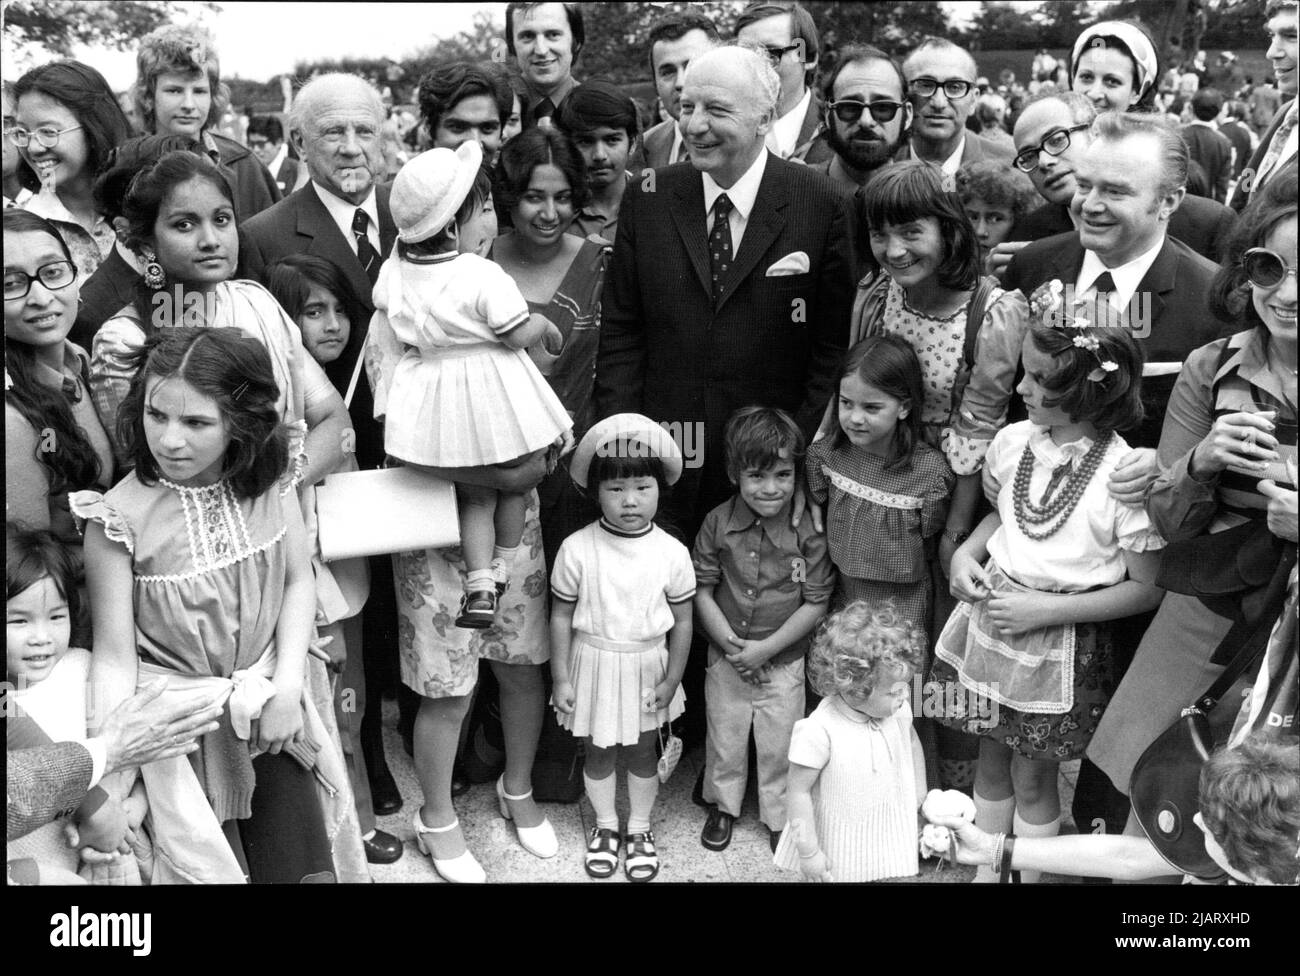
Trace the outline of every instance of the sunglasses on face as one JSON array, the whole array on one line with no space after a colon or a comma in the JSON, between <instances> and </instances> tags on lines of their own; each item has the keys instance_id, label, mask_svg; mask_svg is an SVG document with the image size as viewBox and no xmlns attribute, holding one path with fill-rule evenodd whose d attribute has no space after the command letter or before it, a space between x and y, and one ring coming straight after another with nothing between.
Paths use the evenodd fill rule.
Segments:
<instances>
[{"instance_id":1,"label":"sunglasses on face","mask_svg":"<svg viewBox=\"0 0 1300 976\"><path fill-rule=\"evenodd\" d=\"M789 52L802 49L804 45L801 40L786 46L770 46L764 45L764 49L771 62L774 66L778 65Z\"/></svg>"},{"instance_id":2,"label":"sunglasses on face","mask_svg":"<svg viewBox=\"0 0 1300 976\"><path fill-rule=\"evenodd\" d=\"M64 260L47 264L39 268L34 276L18 270L5 270L3 277L3 296L6 301L21 299L28 295L33 279L39 279L46 289L52 291L61 289L71 284L76 278L76 268L71 262Z\"/></svg>"},{"instance_id":3,"label":"sunglasses on face","mask_svg":"<svg viewBox=\"0 0 1300 976\"><path fill-rule=\"evenodd\" d=\"M880 100L867 103L854 99L845 99L829 103L828 107L842 124L849 125L858 122L865 111L869 111L874 121L883 125L894 120L904 103L886 100Z\"/></svg>"},{"instance_id":4,"label":"sunglasses on face","mask_svg":"<svg viewBox=\"0 0 1300 976\"><path fill-rule=\"evenodd\" d=\"M908 83L908 92L923 98L930 98L941 88L948 100L956 100L965 97L974 87L973 83L960 79L949 79L942 82L929 78L918 78Z\"/></svg>"},{"instance_id":5,"label":"sunglasses on face","mask_svg":"<svg viewBox=\"0 0 1300 976\"><path fill-rule=\"evenodd\" d=\"M54 148L58 143L61 135L70 132L81 129L82 125L75 125L62 129L55 129L51 127L43 127L33 131L22 127L16 126L8 130L7 135L11 142L18 148L27 148L34 139L40 146L47 148Z\"/></svg>"},{"instance_id":6,"label":"sunglasses on face","mask_svg":"<svg viewBox=\"0 0 1300 976\"><path fill-rule=\"evenodd\" d=\"M1025 173L1032 173L1038 168L1040 153L1045 152L1052 157L1059 157L1071 144L1071 134L1090 127L1091 123L1083 123L1070 127L1053 129L1036 147L1028 147L1016 155L1013 161L1014 166Z\"/></svg>"},{"instance_id":7,"label":"sunglasses on face","mask_svg":"<svg viewBox=\"0 0 1300 976\"><path fill-rule=\"evenodd\" d=\"M1285 260L1280 254L1265 248L1258 247L1247 250L1242 257L1242 264L1248 280L1257 287L1265 289L1276 288L1283 283L1288 275L1297 277L1297 268L1288 266Z\"/></svg>"}]
</instances>

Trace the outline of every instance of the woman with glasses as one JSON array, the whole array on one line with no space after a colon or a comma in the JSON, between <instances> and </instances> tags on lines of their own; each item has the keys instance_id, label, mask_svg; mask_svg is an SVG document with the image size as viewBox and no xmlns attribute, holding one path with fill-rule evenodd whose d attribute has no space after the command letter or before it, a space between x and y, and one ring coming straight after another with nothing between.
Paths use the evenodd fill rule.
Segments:
<instances>
[{"instance_id":1,"label":"woman with glasses","mask_svg":"<svg viewBox=\"0 0 1300 976\"><path fill-rule=\"evenodd\" d=\"M1154 111L1160 73L1155 45L1145 29L1126 21L1106 21L1095 25L1084 31L1075 42L1070 61L1070 82L1072 90L1085 95L1096 105L1098 111Z\"/></svg>"},{"instance_id":2,"label":"woman with glasses","mask_svg":"<svg viewBox=\"0 0 1300 976\"><path fill-rule=\"evenodd\" d=\"M95 69L76 61L59 61L30 70L14 83L15 123L6 136L21 153L20 180L35 194L25 205L26 210L55 222L70 250L81 277L88 277L111 250L116 236L95 205L92 184L113 149L129 136L128 122L107 82Z\"/></svg>"},{"instance_id":3,"label":"woman with glasses","mask_svg":"<svg viewBox=\"0 0 1300 976\"><path fill-rule=\"evenodd\" d=\"M7 519L34 528L51 530L76 556L80 578L81 540L68 509L68 492L85 489L105 489L112 484L113 460L109 441L92 404L87 385L88 365L86 353L66 340L78 307L79 277L69 249L52 222L17 208L3 211L5 371L5 434ZM89 639L88 613L74 623L73 646Z\"/></svg>"},{"instance_id":4,"label":"woman with glasses","mask_svg":"<svg viewBox=\"0 0 1300 976\"><path fill-rule=\"evenodd\" d=\"M1150 743L1178 717L1180 710L1209 687L1227 662L1212 656L1240 613L1248 613L1261 582L1295 562L1297 536L1296 448L1297 344L1297 166L1293 164L1267 185L1242 215L1210 294L1211 307L1221 319L1242 324L1244 330L1196 349L1187 358L1170 399L1158 450L1160 471L1145 505L1153 523L1170 543L1158 583L1169 590L1090 744L1088 755L1125 794L1135 763ZM1239 700L1230 694L1211 716L1212 726L1232 722ZM1132 816L1125 833L1139 832Z\"/></svg>"}]
</instances>

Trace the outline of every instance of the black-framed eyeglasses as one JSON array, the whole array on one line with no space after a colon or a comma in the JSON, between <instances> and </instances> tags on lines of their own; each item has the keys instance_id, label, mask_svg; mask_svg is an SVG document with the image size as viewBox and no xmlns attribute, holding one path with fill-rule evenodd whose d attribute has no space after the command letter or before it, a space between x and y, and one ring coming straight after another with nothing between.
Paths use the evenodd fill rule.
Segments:
<instances>
[{"instance_id":1,"label":"black-framed eyeglasses","mask_svg":"<svg viewBox=\"0 0 1300 976\"><path fill-rule=\"evenodd\" d=\"M61 290L71 284L77 277L77 269L70 261L62 260L47 264L37 269L35 276L16 270L5 270L3 278L3 296L6 301L21 299L28 296L33 279L39 279L47 290Z\"/></svg>"},{"instance_id":2,"label":"black-framed eyeglasses","mask_svg":"<svg viewBox=\"0 0 1300 976\"><path fill-rule=\"evenodd\" d=\"M47 127L30 130L20 126L15 126L6 132L9 139L17 148L27 148L33 139L41 146L47 148L54 148L63 134L81 129L82 125L78 124L62 129Z\"/></svg>"},{"instance_id":3,"label":"black-framed eyeglasses","mask_svg":"<svg viewBox=\"0 0 1300 976\"><path fill-rule=\"evenodd\" d=\"M1289 267L1282 255L1263 247L1247 249L1242 256L1242 264L1248 280L1258 288L1271 289L1280 286L1288 275L1300 277L1295 267Z\"/></svg>"},{"instance_id":4,"label":"black-framed eyeglasses","mask_svg":"<svg viewBox=\"0 0 1300 976\"><path fill-rule=\"evenodd\" d=\"M791 44L786 46L772 46L764 45L763 47L773 65L779 64L788 52L804 49L804 41L798 40Z\"/></svg>"},{"instance_id":5,"label":"black-framed eyeglasses","mask_svg":"<svg viewBox=\"0 0 1300 976\"><path fill-rule=\"evenodd\" d=\"M1025 173L1032 173L1038 168L1040 153L1044 152L1053 157L1059 156L1071 145L1071 134L1090 127L1092 123L1083 123L1072 126L1053 129L1036 147L1028 147L1016 155L1013 161L1015 167Z\"/></svg>"},{"instance_id":6,"label":"black-framed eyeglasses","mask_svg":"<svg viewBox=\"0 0 1300 976\"><path fill-rule=\"evenodd\" d=\"M950 100L956 100L965 97L974 87L973 83L960 79L948 79L942 82L929 78L918 78L908 83L909 92L923 98L930 98L941 88L946 98Z\"/></svg>"},{"instance_id":7,"label":"black-framed eyeglasses","mask_svg":"<svg viewBox=\"0 0 1300 976\"><path fill-rule=\"evenodd\" d=\"M874 121L883 125L894 120L904 103L887 100L865 102L855 99L844 99L829 103L828 107L839 121L847 126L859 121L865 111L869 111Z\"/></svg>"}]
</instances>

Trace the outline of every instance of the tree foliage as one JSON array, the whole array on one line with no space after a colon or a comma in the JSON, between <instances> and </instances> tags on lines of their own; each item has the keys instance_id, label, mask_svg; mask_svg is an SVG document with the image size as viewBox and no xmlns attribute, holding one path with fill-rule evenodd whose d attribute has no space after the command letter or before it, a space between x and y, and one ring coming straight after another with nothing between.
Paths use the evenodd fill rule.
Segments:
<instances>
[{"instance_id":1,"label":"tree foliage","mask_svg":"<svg viewBox=\"0 0 1300 976\"><path fill-rule=\"evenodd\" d=\"M133 47L141 37L164 23L190 19L181 5L167 0L51 0L13 0L4 4L5 30L16 45L38 44L58 55L69 57L76 44L99 45L121 50ZM215 3L205 3L200 5L215 13L221 8Z\"/></svg>"}]
</instances>

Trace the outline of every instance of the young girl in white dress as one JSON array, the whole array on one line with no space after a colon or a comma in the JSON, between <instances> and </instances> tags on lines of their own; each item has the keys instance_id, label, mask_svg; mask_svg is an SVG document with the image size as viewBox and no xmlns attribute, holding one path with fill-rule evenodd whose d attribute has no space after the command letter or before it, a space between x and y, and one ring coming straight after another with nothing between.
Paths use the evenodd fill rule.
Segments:
<instances>
[{"instance_id":1,"label":"young girl in white dress","mask_svg":"<svg viewBox=\"0 0 1300 976\"><path fill-rule=\"evenodd\" d=\"M918 871L918 811L927 791L922 749L912 723L911 678L924 661L925 633L898 614L890 602L875 605L857 600L830 617L814 641L808 662L813 687L824 697L811 716L796 723L791 740L787 801L788 822L773 858L778 866L799 871L810 881L859 882L915 875Z\"/></svg>"},{"instance_id":2,"label":"young girl in white dress","mask_svg":"<svg viewBox=\"0 0 1300 976\"><path fill-rule=\"evenodd\" d=\"M619 413L593 426L576 449L570 471L577 485L598 495L602 519L570 535L561 545L552 574L552 647L553 701L561 725L584 739L586 792L597 817L586 848L585 869L592 878L609 878L618 867L620 839L625 841L625 875L633 882L649 882L659 873L659 862L649 819L658 790L655 745L657 728L682 714L685 697L679 688L690 646L695 578L688 549L653 523L661 493L681 476L681 451L664 430L642 415ZM626 766L630 809L626 836L621 839L615 803L615 766L620 753Z\"/></svg>"},{"instance_id":3,"label":"young girl in white dress","mask_svg":"<svg viewBox=\"0 0 1300 976\"><path fill-rule=\"evenodd\" d=\"M971 692L991 705L982 719L957 709L939 719L953 728L982 736L975 783L976 823L984 830L1034 837L1056 835L1060 822L1058 764L1082 756L1114 688L1109 621L1154 609L1164 594L1153 586L1162 541L1142 508L1118 503L1108 491L1107 478L1130 449L1116 431L1135 427L1141 418L1142 354L1126 328L1092 327L1110 314L1107 302L1066 308L1059 280L1038 288L1030 304L1037 320L1022 344L1023 379L1018 386L1030 418L1000 430L990 446L983 471L985 492L995 507L953 557L952 592L961 599L936 643L933 680L966 690L956 698L967 703ZM976 882L995 880L989 868L980 868ZM1037 872L1021 872L1024 882L1037 881Z\"/></svg>"},{"instance_id":4,"label":"young girl in white dress","mask_svg":"<svg viewBox=\"0 0 1300 976\"><path fill-rule=\"evenodd\" d=\"M550 445L571 430L571 418L524 350L555 326L531 311L512 278L484 256L498 231L480 145L471 139L454 151L434 148L405 164L394 183L390 206L399 231L396 253L384 263L374 289L374 341L404 344L388 391L376 394L376 416L385 415L385 450L408 465L440 470L509 464ZM526 494L500 492L458 482L456 486L463 553L467 569L464 598L456 626L471 628L490 627L525 525Z\"/></svg>"}]
</instances>

